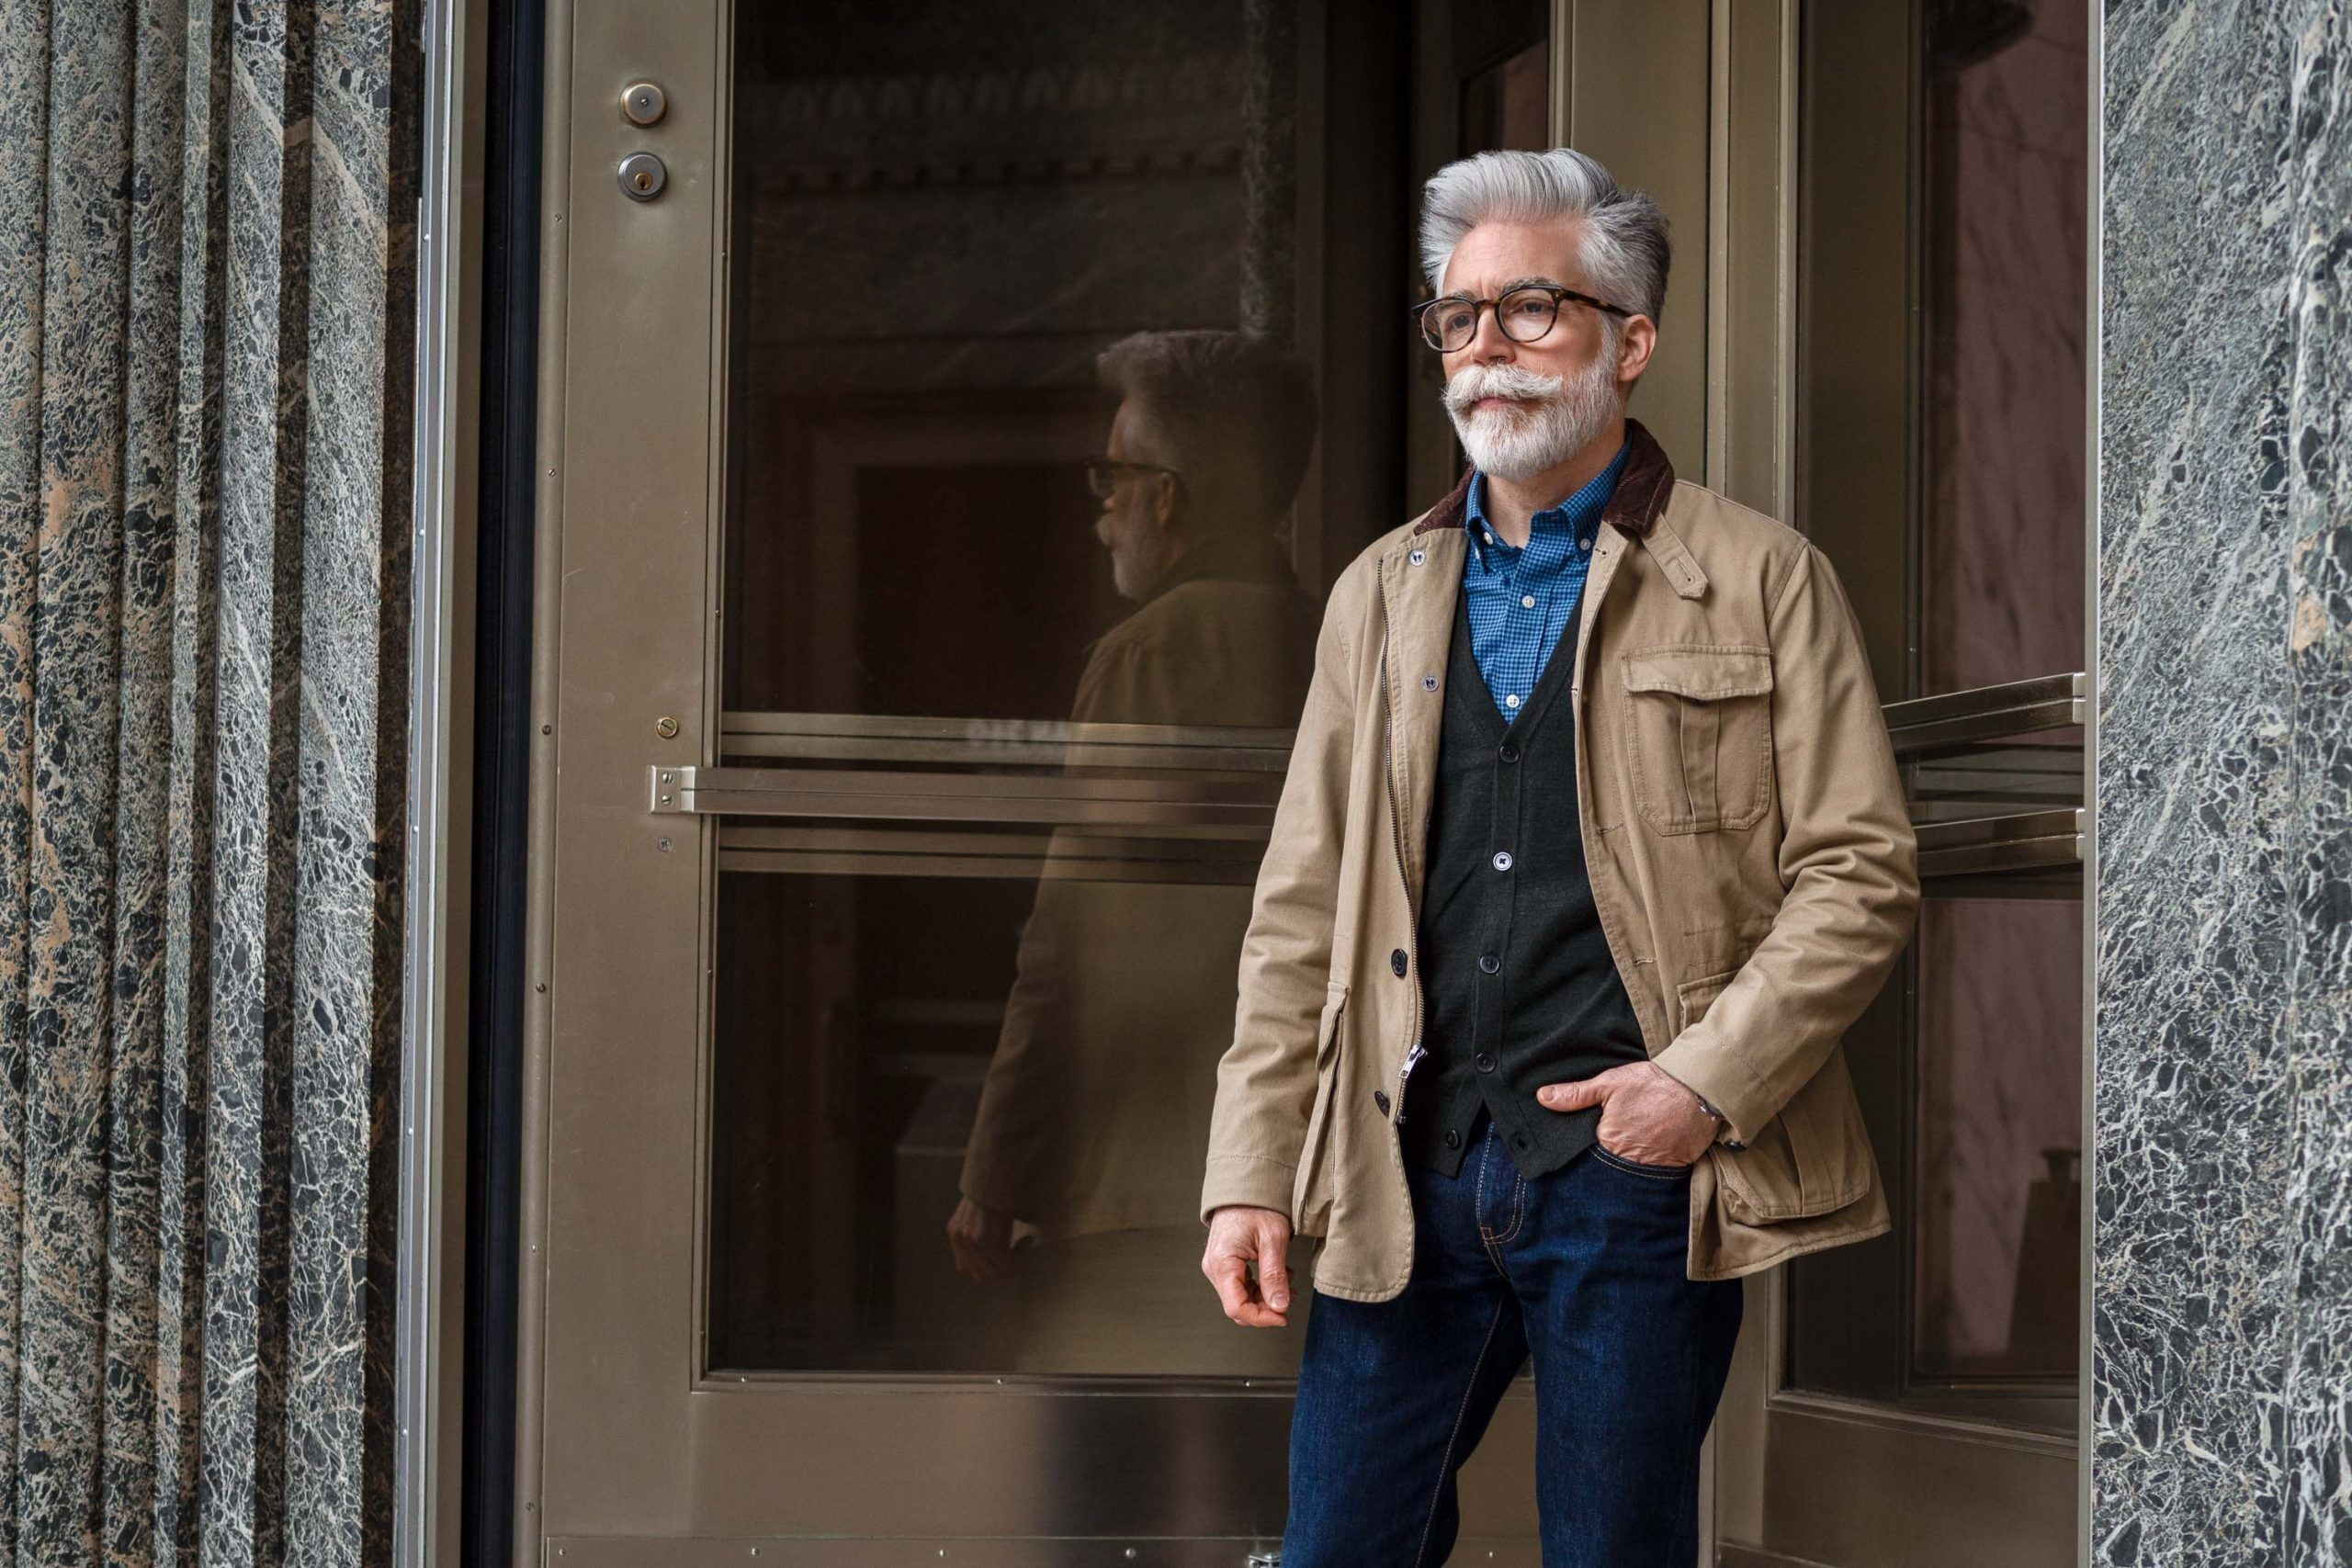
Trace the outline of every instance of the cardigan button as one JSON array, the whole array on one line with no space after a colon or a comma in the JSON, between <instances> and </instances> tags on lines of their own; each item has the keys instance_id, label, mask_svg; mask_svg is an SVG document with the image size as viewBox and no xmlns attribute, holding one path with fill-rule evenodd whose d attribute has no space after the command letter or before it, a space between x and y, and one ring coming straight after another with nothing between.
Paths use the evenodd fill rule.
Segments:
<instances>
[{"instance_id":1,"label":"cardigan button","mask_svg":"<svg viewBox=\"0 0 2352 1568\"><path fill-rule=\"evenodd\" d=\"M1392 951L1390 964L1393 974L1399 977L1404 976L1408 971L1408 955L1403 949L1399 948Z\"/></svg>"}]
</instances>

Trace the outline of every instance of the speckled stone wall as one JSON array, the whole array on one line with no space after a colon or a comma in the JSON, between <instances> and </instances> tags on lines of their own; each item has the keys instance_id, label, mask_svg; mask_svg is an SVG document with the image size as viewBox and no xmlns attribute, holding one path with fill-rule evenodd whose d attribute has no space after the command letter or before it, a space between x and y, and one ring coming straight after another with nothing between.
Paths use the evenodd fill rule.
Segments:
<instances>
[{"instance_id":1,"label":"speckled stone wall","mask_svg":"<svg viewBox=\"0 0 2352 1568\"><path fill-rule=\"evenodd\" d=\"M388 1561L397 1030L418 87L417 0L32 0L0 7L0 1560L14 1564L345 1564Z\"/></svg>"},{"instance_id":2,"label":"speckled stone wall","mask_svg":"<svg viewBox=\"0 0 2352 1568\"><path fill-rule=\"evenodd\" d=\"M2352 1562L2352 16L2338 0L2142 0L2106 7L2098 665L2099 672L2092 1562L2105 1565L2336 1564Z\"/></svg>"}]
</instances>

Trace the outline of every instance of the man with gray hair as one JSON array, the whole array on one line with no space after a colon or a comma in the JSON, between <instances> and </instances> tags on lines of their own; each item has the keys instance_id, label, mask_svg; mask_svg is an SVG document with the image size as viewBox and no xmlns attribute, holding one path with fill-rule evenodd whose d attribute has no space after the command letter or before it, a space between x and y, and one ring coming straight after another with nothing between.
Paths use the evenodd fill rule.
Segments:
<instances>
[{"instance_id":1,"label":"man with gray hair","mask_svg":"<svg viewBox=\"0 0 2352 1568\"><path fill-rule=\"evenodd\" d=\"M1201 1202L1206 1273L1237 1324L1286 1325L1293 1236L1319 1237L1294 1418L1283 1568L1440 1563L1458 1532L1455 1475L1523 1360L1534 1359L1543 1559L1549 1568L1686 1568L1695 1561L1699 1450L1724 1385L1741 1316L1739 1275L1888 1229L1888 1209L1839 1043L1907 942L1917 903L1916 842L1859 625L1830 563L1798 533L1686 480L1625 406L1657 344L1670 254L1663 215L1583 153L1487 152L1443 167L1427 184L1420 242L1432 299L1417 309L1469 468L1443 501L1363 551L1335 583L1242 953L1234 1036L1221 1061Z\"/></svg>"},{"instance_id":2,"label":"man with gray hair","mask_svg":"<svg viewBox=\"0 0 2352 1568\"><path fill-rule=\"evenodd\" d=\"M1226 1043L1234 963L1251 910L1249 888L1219 882L1101 879L1097 835L1063 829L1050 839L945 1232L956 1269L969 1279L1011 1285L1013 1370L1117 1371L1147 1364L1205 1372L1283 1375L1295 1362L1279 1340L1238 1341L1225 1324L1185 1308L1193 1258L1194 1158L1209 1122L1213 1063ZM1117 397L1103 455L1087 461L1114 585L1132 611L1089 646L1069 715L1075 724L1282 728L1293 721L1312 671L1317 606L1298 585L1281 532L1317 436L1317 400L1309 366L1254 333L1197 329L1132 333L1108 345L1096 362L1100 382Z\"/></svg>"}]
</instances>

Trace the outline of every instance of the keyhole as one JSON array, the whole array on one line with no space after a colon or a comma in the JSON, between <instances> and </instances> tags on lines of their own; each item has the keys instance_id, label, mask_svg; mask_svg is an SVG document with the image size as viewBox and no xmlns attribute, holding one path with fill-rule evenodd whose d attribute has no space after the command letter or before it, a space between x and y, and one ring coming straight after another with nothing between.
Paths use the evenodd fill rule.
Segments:
<instances>
[{"instance_id":1,"label":"keyhole","mask_svg":"<svg viewBox=\"0 0 2352 1568\"><path fill-rule=\"evenodd\" d=\"M640 152L630 154L621 162L616 172L623 193L634 200L650 201L658 196L666 183L666 169L660 158L651 153Z\"/></svg>"}]
</instances>

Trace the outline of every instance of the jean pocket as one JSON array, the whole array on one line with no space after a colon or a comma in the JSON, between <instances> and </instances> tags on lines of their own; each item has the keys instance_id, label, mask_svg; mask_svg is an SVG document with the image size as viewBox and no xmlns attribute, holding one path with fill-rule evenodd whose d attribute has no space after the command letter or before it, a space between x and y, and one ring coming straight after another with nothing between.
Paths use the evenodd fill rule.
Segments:
<instances>
[{"instance_id":1,"label":"jean pocket","mask_svg":"<svg viewBox=\"0 0 2352 1568\"><path fill-rule=\"evenodd\" d=\"M1634 1176L1657 1181L1677 1181L1688 1179L1693 1168L1690 1165L1669 1166L1636 1161L1613 1153L1596 1142L1590 1151L1601 1163Z\"/></svg>"}]
</instances>

